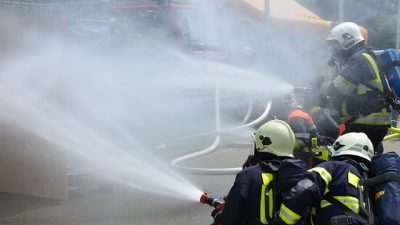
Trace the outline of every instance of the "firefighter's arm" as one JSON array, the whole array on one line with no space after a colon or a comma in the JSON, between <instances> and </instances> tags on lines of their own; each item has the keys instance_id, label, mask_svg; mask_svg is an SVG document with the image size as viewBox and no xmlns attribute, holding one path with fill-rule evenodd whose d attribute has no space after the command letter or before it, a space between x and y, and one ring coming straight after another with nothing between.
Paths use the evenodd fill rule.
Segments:
<instances>
[{"instance_id":1,"label":"firefighter's arm","mask_svg":"<svg viewBox=\"0 0 400 225\"><path fill-rule=\"evenodd\" d=\"M358 85L374 79L374 76L370 68L369 62L362 55L357 55L351 59L348 66L334 79L332 83L332 87L327 90L327 95L334 97L345 97L343 96L349 97L353 96L357 89ZM358 99L353 99L352 103L358 103L353 101ZM365 103L365 101L361 100L359 102Z\"/></svg>"},{"instance_id":2,"label":"firefighter's arm","mask_svg":"<svg viewBox=\"0 0 400 225\"><path fill-rule=\"evenodd\" d=\"M277 218L285 224L294 224L298 221L303 217L304 209L314 206L318 205L324 194L327 190L327 186L331 179L326 176L331 177L328 171L321 167L316 167L312 169L306 174L306 178L297 183L296 186L292 188L290 192L287 196L283 196L281 207Z\"/></svg>"},{"instance_id":3,"label":"firefighter's arm","mask_svg":"<svg viewBox=\"0 0 400 225\"><path fill-rule=\"evenodd\" d=\"M220 224L225 225L223 224L236 225L241 225L244 219L245 214L245 210L243 208L244 202L246 201L248 193L248 188L246 180L242 173L239 173L236 178L234 184L230 190L225 200L225 205L222 211L219 216Z\"/></svg>"},{"instance_id":4,"label":"firefighter's arm","mask_svg":"<svg viewBox=\"0 0 400 225\"><path fill-rule=\"evenodd\" d=\"M296 139L296 148L301 147L305 147L309 145L310 134L309 134L308 130L308 126L307 121L306 121L302 118L295 117L291 119L289 124L293 131L295 135Z\"/></svg>"},{"instance_id":5,"label":"firefighter's arm","mask_svg":"<svg viewBox=\"0 0 400 225\"><path fill-rule=\"evenodd\" d=\"M298 182L296 186L292 188L290 192L287 196L283 196L282 202L278 216L279 219L285 224L294 224L301 219L305 208L312 206L313 193L317 191L317 185L310 179L306 178Z\"/></svg>"}]
</instances>

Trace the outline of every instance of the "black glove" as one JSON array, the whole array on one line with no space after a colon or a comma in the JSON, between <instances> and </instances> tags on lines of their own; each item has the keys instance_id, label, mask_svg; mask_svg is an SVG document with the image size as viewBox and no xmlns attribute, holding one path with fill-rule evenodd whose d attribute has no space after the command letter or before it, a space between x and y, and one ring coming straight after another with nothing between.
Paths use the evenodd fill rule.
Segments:
<instances>
[{"instance_id":1,"label":"black glove","mask_svg":"<svg viewBox=\"0 0 400 225\"><path fill-rule=\"evenodd\" d=\"M274 224L279 225L284 225L287 224L283 221L281 219L278 215L279 214L275 214L274 218L273 219Z\"/></svg>"},{"instance_id":2,"label":"black glove","mask_svg":"<svg viewBox=\"0 0 400 225\"><path fill-rule=\"evenodd\" d=\"M222 209L218 209L216 208L212 211L211 216L212 217L214 221L213 221L212 225L219 225L221 224L221 220L220 216L221 216Z\"/></svg>"}]
</instances>

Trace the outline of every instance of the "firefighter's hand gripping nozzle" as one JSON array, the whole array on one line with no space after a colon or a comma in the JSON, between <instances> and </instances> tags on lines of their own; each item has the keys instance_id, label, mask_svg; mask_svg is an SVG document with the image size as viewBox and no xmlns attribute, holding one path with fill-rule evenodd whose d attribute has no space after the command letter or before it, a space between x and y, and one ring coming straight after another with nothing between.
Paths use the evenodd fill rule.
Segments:
<instances>
[{"instance_id":1,"label":"firefighter's hand gripping nozzle","mask_svg":"<svg viewBox=\"0 0 400 225\"><path fill-rule=\"evenodd\" d=\"M216 209L221 210L224 206L225 202L218 199L214 197L210 196L209 197L207 193L203 193L200 198L200 202L204 204L207 204L215 208Z\"/></svg>"}]
</instances>

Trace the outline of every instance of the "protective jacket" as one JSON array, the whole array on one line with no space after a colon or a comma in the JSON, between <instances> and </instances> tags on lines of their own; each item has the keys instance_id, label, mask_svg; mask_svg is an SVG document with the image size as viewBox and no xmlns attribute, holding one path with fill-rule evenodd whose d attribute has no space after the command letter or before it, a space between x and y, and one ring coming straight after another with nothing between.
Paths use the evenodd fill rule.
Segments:
<instances>
[{"instance_id":1,"label":"protective jacket","mask_svg":"<svg viewBox=\"0 0 400 225\"><path fill-rule=\"evenodd\" d=\"M225 200L225 206L222 211L220 219L222 225L250 225L273 224L273 219L275 214L278 210L281 200L281 191L289 191L299 180L303 179L305 171L305 165L302 161L294 159L287 159L282 161L282 158L274 157L274 159L264 160L258 164L244 169L237 174L235 181L228 195Z\"/></svg>"},{"instance_id":2,"label":"protective jacket","mask_svg":"<svg viewBox=\"0 0 400 225\"><path fill-rule=\"evenodd\" d=\"M220 217L222 225L257 225L266 224L267 220L272 221L274 209L273 199L268 199L269 196L274 196L272 185L273 173L268 165L269 164L277 169L281 161L269 160L244 169L237 174L235 181L227 197L226 196L225 206Z\"/></svg>"},{"instance_id":3,"label":"protective jacket","mask_svg":"<svg viewBox=\"0 0 400 225\"><path fill-rule=\"evenodd\" d=\"M383 96L384 89L384 85L377 62L373 53L364 48L362 48L350 57L340 74L334 79L332 84L328 90L328 95L331 96L335 105L340 112L342 122L351 122L352 124L373 125L390 125L390 113L388 105Z\"/></svg>"},{"instance_id":4,"label":"protective jacket","mask_svg":"<svg viewBox=\"0 0 400 225\"><path fill-rule=\"evenodd\" d=\"M358 190L357 186L362 176L360 170L355 161L327 161L309 170L304 179L298 182L296 186L292 188L291 193L283 197L279 214L279 218L286 224L295 224L300 218L305 209L312 207L311 220L311 224L326 225L331 225L331 218L340 215L344 215L346 207L358 214L360 210ZM337 199L340 203L332 203L331 198ZM345 207L337 205L342 203Z\"/></svg>"}]
</instances>

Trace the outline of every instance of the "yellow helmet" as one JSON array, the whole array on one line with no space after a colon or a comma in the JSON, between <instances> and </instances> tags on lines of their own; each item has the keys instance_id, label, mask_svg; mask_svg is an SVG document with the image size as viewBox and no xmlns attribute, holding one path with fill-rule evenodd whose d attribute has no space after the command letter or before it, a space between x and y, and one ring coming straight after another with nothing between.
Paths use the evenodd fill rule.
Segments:
<instances>
[{"instance_id":1,"label":"yellow helmet","mask_svg":"<svg viewBox=\"0 0 400 225\"><path fill-rule=\"evenodd\" d=\"M293 151L295 144L295 136L292 130L289 125L285 122L281 120L271 120L262 125L255 133L254 136L255 146L255 150L259 152L265 152L273 154L279 156L293 157Z\"/></svg>"}]
</instances>

